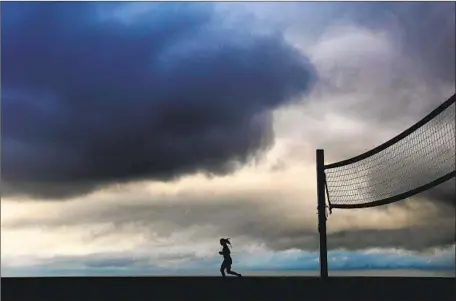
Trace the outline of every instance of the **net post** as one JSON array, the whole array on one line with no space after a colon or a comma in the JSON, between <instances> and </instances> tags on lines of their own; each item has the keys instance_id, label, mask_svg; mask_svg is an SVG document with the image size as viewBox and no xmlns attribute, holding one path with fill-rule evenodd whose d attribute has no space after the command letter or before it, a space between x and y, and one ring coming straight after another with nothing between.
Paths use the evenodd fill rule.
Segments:
<instances>
[{"instance_id":1,"label":"net post","mask_svg":"<svg viewBox=\"0 0 456 301\"><path fill-rule=\"evenodd\" d=\"M316 149L316 161L317 181L318 215L318 227L320 243L320 276L322 280L326 280L328 277L327 249L326 224L326 213L325 190L324 160L324 149Z\"/></svg>"}]
</instances>

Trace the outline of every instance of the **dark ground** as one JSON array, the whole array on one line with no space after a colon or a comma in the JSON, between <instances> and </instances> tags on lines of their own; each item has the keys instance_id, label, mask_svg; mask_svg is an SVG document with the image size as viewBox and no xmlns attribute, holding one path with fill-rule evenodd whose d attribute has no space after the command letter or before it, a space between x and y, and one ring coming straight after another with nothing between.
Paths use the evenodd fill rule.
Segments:
<instances>
[{"instance_id":1,"label":"dark ground","mask_svg":"<svg viewBox=\"0 0 456 301\"><path fill-rule=\"evenodd\" d=\"M426 300L432 301L455 300L455 278L399 278L387 277L383 278L371 277L331 277L326 284L318 278L292 277L259 277L229 278L225 280L213 277L66 277L57 278L1 278L1 301L20 300L44 300L49 301L56 300L60 301L67 300L87 301L116 300L132 301L147 300L193 300L197 301L210 300L214 301L225 300L246 300L250 301L259 300L275 300L279 301L292 300L335 300L339 301L348 300L372 301L377 300L387 301Z\"/></svg>"}]
</instances>

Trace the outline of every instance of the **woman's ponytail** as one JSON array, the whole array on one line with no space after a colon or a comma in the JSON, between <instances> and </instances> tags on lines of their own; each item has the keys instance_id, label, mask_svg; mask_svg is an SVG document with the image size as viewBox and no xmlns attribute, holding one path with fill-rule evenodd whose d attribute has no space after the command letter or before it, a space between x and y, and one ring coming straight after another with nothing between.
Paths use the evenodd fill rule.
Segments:
<instances>
[{"instance_id":1,"label":"woman's ponytail","mask_svg":"<svg viewBox=\"0 0 456 301\"><path fill-rule=\"evenodd\" d=\"M231 245L231 242L228 240L231 238L221 238L221 240L220 241L228 244Z\"/></svg>"}]
</instances>

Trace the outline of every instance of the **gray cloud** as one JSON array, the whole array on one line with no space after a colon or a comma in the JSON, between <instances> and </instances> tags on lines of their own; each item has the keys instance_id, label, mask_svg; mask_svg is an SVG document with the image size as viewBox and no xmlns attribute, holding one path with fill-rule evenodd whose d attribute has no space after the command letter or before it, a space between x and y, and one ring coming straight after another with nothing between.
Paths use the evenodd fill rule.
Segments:
<instances>
[{"instance_id":1,"label":"gray cloud","mask_svg":"<svg viewBox=\"0 0 456 301\"><path fill-rule=\"evenodd\" d=\"M98 209L85 210L78 212L73 211L71 215L52 218L45 217L39 218L30 218L25 220L17 219L11 222L2 224L5 229L27 227L47 227L52 228L66 226L87 226L107 223L112 226L103 231L89 234L87 239L97 239L111 233L121 230L132 223L150 239L157 235L161 237L167 237L174 233L193 227L211 227L207 230L199 229L197 237L191 237L196 241L212 236L215 240L223 236L242 237L238 240L247 242L251 239L263 241L270 247L277 249L286 249L298 245L301 240L309 241L304 245L316 248L316 243L312 220L305 221L299 220L300 214L296 216L290 216L290 210L284 209L276 198L267 200L264 196L260 199L256 200L252 198L227 196L223 198L207 198L200 200L194 197L186 197L182 195L177 199L169 199L165 197L159 201L155 201L149 204L137 205L120 204L115 206Z\"/></svg>"},{"instance_id":2,"label":"gray cloud","mask_svg":"<svg viewBox=\"0 0 456 301\"><path fill-rule=\"evenodd\" d=\"M307 206L300 211L296 210L296 205L287 204L285 196L276 192L268 191L263 193L257 192L249 197L245 195L201 196L184 193L174 197L164 196L147 202L124 204L117 201L115 205L79 209L57 215L23 219L18 218L2 224L2 230L36 228L53 230L63 227L83 227L80 229L91 229L98 224L110 225L98 231L86 231L85 240L95 241L101 238L134 230L148 241L154 241L157 237L168 238L173 234L192 229L198 230L186 235L185 241L195 244L209 240L216 242L218 238L228 236L234 239L237 245L247 245L253 243L262 243L269 249L277 251L290 249L317 250L319 242L316 233L316 216L314 211L306 211ZM380 209L363 209L356 214L372 216L384 210L396 214L396 210L409 215L410 223L391 227L379 224L375 230L369 225L341 229L339 225L344 212L336 211L328 219L328 241L331 248L360 249L375 247L393 248L398 246L411 250L425 250L433 247L451 244L454 240L454 216L442 215L438 211L428 212L428 201L415 199L406 201L407 207L402 204L393 204Z\"/></svg>"},{"instance_id":3,"label":"gray cloud","mask_svg":"<svg viewBox=\"0 0 456 301\"><path fill-rule=\"evenodd\" d=\"M270 4L266 14L267 18L292 27L294 32L298 35L302 35L306 28L311 27L310 37L318 39L328 28L350 24L359 28L365 28L378 32L387 32L393 38L399 49L405 56L413 61L415 65L419 65L427 80L434 82L444 81L452 85L455 81L455 15L456 7L454 2L428 2L370 2L304 3ZM279 14L275 13L280 9L285 13Z\"/></svg>"},{"instance_id":4,"label":"gray cloud","mask_svg":"<svg viewBox=\"0 0 456 301\"><path fill-rule=\"evenodd\" d=\"M422 193L424 197L437 202L442 202L443 204L456 206L456 179L452 179L425 192ZM455 215L455 209L450 207L444 207L443 213Z\"/></svg>"},{"instance_id":5,"label":"gray cloud","mask_svg":"<svg viewBox=\"0 0 456 301\"><path fill-rule=\"evenodd\" d=\"M340 231L332 233L328 236L328 248L345 248L355 250L370 248L374 247L381 248L396 248L412 250L424 251L430 248L440 246L452 246L455 242L455 236L450 234L454 229L454 225L448 223L443 225L439 224L432 224L436 229L432 229L431 224L426 227L411 227L389 230L358 230Z\"/></svg>"},{"instance_id":6,"label":"gray cloud","mask_svg":"<svg viewBox=\"0 0 456 301\"><path fill-rule=\"evenodd\" d=\"M454 85L455 80L455 68L456 64L455 59L455 17L456 7L454 2L438 3L427 2L405 3L383 2L381 3L352 3L346 7L351 12L348 18L360 24L368 26L375 29L382 28L389 28L393 30L397 30L396 34L403 48L404 54L413 57L416 64L422 65L425 71L428 76L427 80L442 80Z\"/></svg>"}]
</instances>

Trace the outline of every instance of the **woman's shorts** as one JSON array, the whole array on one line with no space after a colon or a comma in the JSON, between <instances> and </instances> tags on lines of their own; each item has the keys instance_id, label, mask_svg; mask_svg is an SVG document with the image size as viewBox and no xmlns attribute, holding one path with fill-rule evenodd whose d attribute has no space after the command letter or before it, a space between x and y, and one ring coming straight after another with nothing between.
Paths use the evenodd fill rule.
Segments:
<instances>
[{"instance_id":1,"label":"woman's shorts","mask_svg":"<svg viewBox=\"0 0 456 301\"><path fill-rule=\"evenodd\" d=\"M225 259L223 262L221 267L223 268L227 268L231 266L232 264L232 260L230 257L229 259Z\"/></svg>"}]
</instances>

